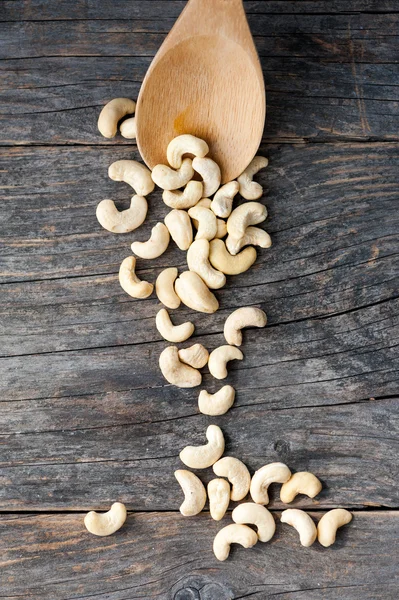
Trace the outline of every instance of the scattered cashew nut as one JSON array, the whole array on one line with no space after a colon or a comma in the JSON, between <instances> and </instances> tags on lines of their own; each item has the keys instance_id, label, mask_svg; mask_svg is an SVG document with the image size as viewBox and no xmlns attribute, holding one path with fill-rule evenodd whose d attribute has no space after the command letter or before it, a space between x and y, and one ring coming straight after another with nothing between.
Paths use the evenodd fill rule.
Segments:
<instances>
[{"instance_id":1,"label":"scattered cashew nut","mask_svg":"<svg viewBox=\"0 0 399 600\"><path fill-rule=\"evenodd\" d=\"M231 500L236 501L240 501L248 494L250 487L251 477L247 467L243 462L233 457L223 457L213 465L213 472L220 477L226 477L232 486L231 493Z\"/></svg>"},{"instance_id":2,"label":"scattered cashew nut","mask_svg":"<svg viewBox=\"0 0 399 600\"><path fill-rule=\"evenodd\" d=\"M228 558L230 551L230 545L233 543L237 543L241 545L245 548L253 547L258 542L258 536L255 531L246 525L236 524L230 524L219 531L214 539L213 550L216 557L219 561L223 561Z\"/></svg>"},{"instance_id":3,"label":"scattered cashew nut","mask_svg":"<svg viewBox=\"0 0 399 600\"><path fill-rule=\"evenodd\" d=\"M134 117L127 119L121 123L120 128L121 135L126 139L135 139L136 137L137 132L136 123L136 119L137 118Z\"/></svg>"},{"instance_id":4,"label":"scattered cashew nut","mask_svg":"<svg viewBox=\"0 0 399 600\"><path fill-rule=\"evenodd\" d=\"M227 221L227 231L233 238L237 239L244 236L248 227L254 225L261 223L267 218L267 210L265 206L258 202L246 202L233 210Z\"/></svg>"},{"instance_id":5,"label":"scattered cashew nut","mask_svg":"<svg viewBox=\"0 0 399 600\"><path fill-rule=\"evenodd\" d=\"M199 395L198 406L201 413L211 416L219 416L227 413L234 403L235 395L235 389L229 385L224 385L219 391L214 394L209 394L206 390L202 390Z\"/></svg>"},{"instance_id":6,"label":"scattered cashew nut","mask_svg":"<svg viewBox=\"0 0 399 600\"><path fill-rule=\"evenodd\" d=\"M179 469L181 470L176 470L174 474L183 491L185 498L184 502L180 505L180 511L183 516L194 516L200 513L203 509L206 502L206 491L204 485L196 475L190 471Z\"/></svg>"},{"instance_id":7,"label":"scattered cashew nut","mask_svg":"<svg viewBox=\"0 0 399 600\"><path fill-rule=\"evenodd\" d=\"M227 363L232 360L243 360L244 356L242 352L236 347L227 345L222 345L224 346L219 347L212 351L209 357L208 365L211 375L217 379L225 379L228 374L227 367Z\"/></svg>"},{"instance_id":8,"label":"scattered cashew nut","mask_svg":"<svg viewBox=\"0 0 399 600\"><path fill-rule=\"evenodd\" d=\"M165 216L164 221L173 240L180 249L185 251L188 250L193 240L193 232L190 218L186 211L177 209L174 209Z\"/></svg>"},{"instance_id":9,"label":"scattered cashew nut","mask_svg":"<svg viewBox=\"0 0 399 600\"><path fill-rule=\"evenodd\" d=\"M231 181L220 188L215 195L211 204L211 208L214 213L219 217L223 218L227 218L231 214L234 198L238 192L240 187L238 181Z\"/></svg>"},{"instance_id":10,"label":"scattered cashew nut","mask_svg":"<svg viewBox=\"0 0 399 600\"><path fill-rule=\"evenodd\" d=\"M237 179L240 186L240 195L247 200L255 200L261 197L263 193L263 189L261 185L253 181L253 176L262 169L268 167L268 159L260 156L255 156L255 157L241 175Z\"/></svg>"},{"instance_id":11,"label":"scattered cashew nut","mask_svg":"<svg viewBox=\"0 0 399 600\"><path fill-rule=\"evenodd\" d=\"M177 295L174 289L174 283L178 275L178 269L175 267L171 267L163 270L158 276L156 282L156 293L159 300L166 306L171 309L175 309L179 307L181 303L180 299Z\"/></svg>"},{"instance_id":12,"label":"scattered cashew nut","mask_svg":"<svg viewBox=\"0 0 399 600\"><path fill-rule=\"evenodd\" d=\"M194 469L203 469L212 466L223 454L225 446L224 436L221 429L215 425L211 425L207 427L206 436L208 443L201 446L186 446L180 453L180 460L187 466Z\"/></svg>"},{"instance_id":13,"label":"scattered cashew nut","mask_svg":"<svg viewBox=\"0 0 399 600\"><path fill-rule=\"evenodd\" d=\"M309 547L313 544L317 537L317 530L315 524L309 515L304 511L297 509L288 509L283 511L280 519L282 523L286 523L294 527L299 534L301 546Z\"/></svg>"},{"instance_id":14,"label":"scattered cashew nut","mask_svg":"<svg viewBox=\"0 0 399 600\"><path fill-rule=\"evenodd\" d=\"M284 463L276 462L264 466L253 475L250 487L250 493L253 500L259 504L266 505L269 503L268 488L272 483L284 483L288 481L291 476L291 473L288 467Z\"/></svg>"},{"instance_id":15,"label":"scattered cashew nut","mask_svg":"<svg viewBox=\"0 0 399 600\"><path fill-rule=\"evenodd\" d=\"M125 505L121 503L117 502L113 504L108 512L100 514L94 511L87 513L84 519L84 523L88 531L94 535L99 536L107 536L111 535L120 529L126 521L127 513Z\"/></svg>"},{"instance_id":16,"label":"scattered cashew nut","mask_svg":"<svg viewBox=\"0 0 399 600\"><path fill-rule=\"evenodd\" d=\"M217 218L217 232L215 238L220 239L224 238L227 234L227 224L223 219Z\"/></svg>"},{"instance_id":17,"label":"scattered cashew nut","mask_svg":"<svg viewBox=\"0 0 399 600\"><path fill-rule=\"evenodd\" d=\"M196 205L188 210L188 214L193 220L198 222L198 230L195 239L197 240L201 239L212 240L214 239L217 233L217 222L215 214L209 209L204 206L200 206Z\"/></svg>"},{"instance_id":18,"label":"scattered cashew nut","mask_svg":"<svg viewBox=\"0 0 399 600\"><path fill-rule=\"evenodd\" d=\"M155 166L152 172L152 179L158 186L164 190L176 190L187 185L194 175L194 171L192 165L192 160L188 158L183 160L181 167L177 170L174 170L168 166L160 164Z\"/></svg>"},{"instance_id":19,"label":"scattered cashew nut","mask_svg":"<svg viewBox=\"0 0 399 600\"><path fill-rule=\"evenodd\" d=\"M144 259L153 259L162 255L166 250L169 244L170 237L168 229L163 223L157 223L152 229L150 238L145 242L132 242L131 247L132 251L138 256Z\"/></svg>"},{"instance_id":20,"label":"scattered cashew nut","mask_svg":"<svg viewBox=\"0 0 399 600\"><path fill-rule=\"evenodd\" d=\"M229 316L226 320L224 327L224 335L228 344L237 346L241 346L242 342L242 334L241 330L246 327L265 327L267 322L267 317L264 311L255 307L243 307L236 310L232 313Z\"/></svg>"},{"instance_id":21,"label":"scattered cashew nut","mask_svg":"<svg viewBox=\"0 0 399 600\"><path fill-rule=\"evenodd\" d=\"M203 183L203 195L208 198L214 194L219 188L221 181L221 172L219 167L216 162L209 158L203 158L195 157L192 163L193 169L202 177Z\"/></svg>"},{"instance_id":22,"label":"scattered cashew nut","mask_svg":"<svg viewBox=\"0 0 399 600\"><path fill-rule=\"evenodd\" d=\"M125 233L130 232L138 228L144 221L146 217L148 206L144 196L134 195L131 200L130 208L119 212L113 201L108 199L101 201L98 205L96 211L96 215L99 222L103 228L113 233Z\"/></svg>"},{"instance_id":23,"label":"scattered cashew nut","mask_svg":"<svg viewBox=\"0 0 399 600\"><path fill-rule=\"evenodd\" d=\"M209 313L213 313L217 311L219 307L219 302L200 277L195 273L191 271L184 271L175 282L175 291L183 303L190 308L199 312Z\"/></svg>"},{"instance_id":24,"label":"scattered cashew nut","mask_svg":"<svg viewBox=\"0 0 399 600\"><path fill-rule=\"evenodd\" d=\"M337 529L349 523L352 519L352 514L348 511L344 509L333 509L323 515L318 524L317 529L318 539L319 543L325 547L328 547L335 543Z\"/></svg>"},{"instance_id":25,"label":"scattered cashew nut","mask_svg":"<svg viewBox=\"0 0 399 600\"><path fill-rule=\"evenodd\" d=\"M276 526L273 516L267 508L261 505L249 502L241 504L234 509L232 513L232 520L238 524L251 524L257 526L257 533L260 542L267 542L271 540L275 532Z\"/></svg>"},{"instance_id":26,"label":"scattered cashew nut","mask_svg":"<svg viewBox=\"0 0 399 600\"><path fill-rule=\"evenodd\" d=\"M264 230L257 227L249 226L242 237L238 238L235 238L229 234L226 240L226 246L228 250L232 255L236 255L243 247L249 245L258 246L262 248L271 248L272 242L270 235ZM226 226L226 232L227 230L227 224Z\"/></svg>"},{"instance_id":27,"label":"scattered cashew nut","mask_svg":"<svg viewBox=\"0 0 399 600\"><path fill-rule=\"evenodd\" d=\"M322 484L316 476L309 472L298 472L293 474L289 480L282 485L280 492L280 499L284 504L291 503L298 494L304 494L311 498L313 498L319 494L322 488Z\"/></svg>"},{"instance_id":28,"label":"scattered cashew nut","mask_svg":"<svg viewBox=\"0 0 399 600\"><path fill-rule=\"evenodd\" d=\"M188 348L179 350L178 352L179 358L182 362L191 366L197 369L203 368L207 364L209 356L209 352L203 345L198 343Z\"/></svg>"},{"instance_id":29,"label":"scattered cashew nut","mask_svg":"<svg viewBox=\"0 0 399 600\"><path fill-rule=\"evenodd\" d=\"M234 256L229 253L223 240L219 239L213 239L210 243L209 260L213 267L219 271L227 275L236 275L244 272L248 270L256 260L257 256L256 250L251 246L244 249L238 254Z\"/></svg>"},{"instance_id":30,"label":"scattered cashew nut","mask_svg":"<svg viewBox=\"0 0 399 600\"><path fill-rule=\"evenodd\" d=\"M152 294L154 286L150 283L139 279L135 273L136 261L136 257L130 256L123 260L120 266L119 273L119 281L121 286L125 292L134 298L140 299L149 297Z\"/></svg>"},{"instance_id":31,"label":"scattered cashew nut","mask_svg":"<svg viewBox=\"0 0 399 600\"><path fill-rule=\"evenodd\" d=\"M225 514L230 502L230 485L225 479L213 479L208 484L207 488L209 500L210 515L214 520L218 521L222 519Z\"/></svg>"},{"instance_id":32,"label":"scattered cashew nut","mask_svg":"<svg viewBox=\"0 0 399 600\"><path fill-rule=\"evenodd\" d=\"M166 309L161 309L156 316L156 325L157 329L164 339L170 342L175 343L186 341L194 333L194 325L190 322L186 322L178 326L174 326Z\"/></svg>"},{"instance_id":33,"label":"scattered cashew nut","mask_svg":"<svg viewBox=\"0 0 399 600\"><path fill-rule=\"evenodd\" d=\"M106 104L101 111L98 120L98 129L103 136L107 138L112 138L116 135L118 122L126 115L135 113L136 103L132 100L128 98L115 98Z\"/></svg>"},{"instance_id":34,"label":"scattered cashew nut","mask_svg":"<svg viewBox=\"0 0 399 600\"><path fill-rule=\"evenodd\" d=\"M174 209L188 209L196 205L203 195L203 186L202 182L193 180L188 182L183 191L174 191L164 190L162 197L165 204Z\"/></svg>"},{"instance_id":35,"label":"scattered cashew nut","mask_svg":"<svg viewBox=\"0 0 399 600\"><path fill-rule=\"evenodd\" d=\"M204 157L208 154L209 150L208 144L203 140L193 135L188 134L184 134L174 138L169 144L167 148L167 159L170 165L175 169L181 168L182 158L185 154L190 154L200 158Z\"/></svg>"},{"instance_id":36,"label":"scattered cashew nut","mask_svg":"<svg viewBox=\"0 0 399 600\"><path fill-rule=\"evenodd\" d=\"M210 248L208 240L204 239L198 239L193 242L189 248L187 254L187 264L190 271L197 273L210 289L219 289L226 284L226 278L224 274L214 269L209 262L209 252Z\"/></svg>"},{"instance_id":37,"label":"scattered cashew nut","mask_svg":"<svg viewBox=\"0 0 399 600\"><path fill-rule=\"evenodd\" d=\"M163 375L168 382L180 388L191 388L200 385L203 377L199 371L181 362L178 355L178 351L177 347L171 346L164 349L159 358L159 364Z\"/></svg>"},{"instance_id":38,"label":"scattered cashew nut","mask_svg":"<svg viewBox=\"0 0 399 600\"><path fill-rule=\"evenodd\" d=\"M151 173L147 167L136 161L132 160L120 160L113 163L109 166L108 173L109 176L113 181L124 182L131 186L139 196L145 196L149 194L153 191L155 186L151 177Z\"/></svg>"}]
</instances>

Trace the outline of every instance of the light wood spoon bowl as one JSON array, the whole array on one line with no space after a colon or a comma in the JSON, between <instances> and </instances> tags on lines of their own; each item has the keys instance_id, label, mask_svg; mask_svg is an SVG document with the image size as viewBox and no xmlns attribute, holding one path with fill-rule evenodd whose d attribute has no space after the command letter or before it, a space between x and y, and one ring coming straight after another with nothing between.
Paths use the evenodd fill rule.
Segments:
<instances>
[{"instance_id":1,"label":"light wood spoon bowl","mask_svg":"<svg viewBox=\"0 0 399 600\"><path fill-rule=\"evenodd\" d=\"M138 99L136 111L138 147L145 162L151 168L160 163L167 164L166 151L169 142L178 135L185 133L193 134L206 140L210 147L210 156L218 163L222 171L223 182L231 181L242 173L256 153L262 137L266 110L265 91L262 71L241 0L190 0L156 55L144 79Z\"/></svg>"}]
</instances>

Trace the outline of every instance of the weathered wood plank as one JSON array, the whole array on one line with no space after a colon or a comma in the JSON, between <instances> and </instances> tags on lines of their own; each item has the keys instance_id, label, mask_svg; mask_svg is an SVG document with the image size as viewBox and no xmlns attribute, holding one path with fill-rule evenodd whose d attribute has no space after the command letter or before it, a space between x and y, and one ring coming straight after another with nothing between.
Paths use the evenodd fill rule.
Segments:
<instances>
[{"instance_id":1,"label":"weathered wood plank","mask_svg":"<svg viewBox=\"0 0 399 600\"><path fill-rule=\"evenodd\" d=\"M398 574L395 562L398 538L398 514L391 512L355 512L353 522L340 531L334 548L324 549L316 543L310 549L299 546L297 533L290 527L279 523L279 514L275 514L277 525L276 535L268 545L259 543L250 550L233 547L229 559L223 563L217 562L212 552L213 537L221 527L229 522L228 517L220 524L212 522L208 514L188 519L171 513L130 514L123 529L111 538L96 538L85 531L81 515L9 515L0 518L2 567L0 575L2 598L9 600L17 597L23 600L67 600L93 598L100 600L131 600L138 598L165 600L238 600L249 596L257 600L268 600L277 596L286 600L301 598L315 600L396 600L398 591ZM317 521L320 513L312 513L312 517Z\"/></svg>"}]
</instances>

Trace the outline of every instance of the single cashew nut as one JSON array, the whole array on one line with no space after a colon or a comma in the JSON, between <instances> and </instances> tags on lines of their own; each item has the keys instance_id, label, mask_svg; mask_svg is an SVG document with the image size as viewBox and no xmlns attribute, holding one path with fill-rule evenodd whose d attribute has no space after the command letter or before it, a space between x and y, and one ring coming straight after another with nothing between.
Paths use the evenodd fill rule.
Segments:
<instances>
[{"instance_id":1,"label":"single cashew nut","mask_svg":"<svg viewBox=\"0 0 399 600\"><path fill-rule=\"evenodd\" d=\"M211 314L217 311L219 307L219 302L200 277L195 273L191 271L184 271L175 282L175 290L181 301L190 308L197 311Z\"/></svg>"},{"instance_id":2,"label":"single cashew nut","mask_svg":"<svg viewBox=\"0 0 399 600\"><path fill-rule=\"evenodd\" d=\"M199 206L197 205L189 209L188 212L189 215L193 220L198 222L198 230L195 239L197 240L201 239L212 240L214 239L217 233L217 222L216 217L212 211L204 206Z\"/></svg>"},{"instance_id":3,"label":"single cashew nut","mask_svg":"<svg viewBox=\"0 0 399 600\"><path fill-rule=\"evenodd\" d=\"M227 345L219 347L212 351L209 357L208 365L211 375L218 379L225 379L228 374L227 367L227 363L232 360L243 360L244 356L242 352L238 348Z\"/></svg>"},{"instance_id":4,"label":"single cashew nut","mask_svg":"<svg viewBox=\"0 0 399 600\"><path fill-rule=\"evenodd\" d=\"M284 463L275 462L264 466L253 475L250 487L250 493L253 500L259 504L266 505L269 503L268 488L272 483L285 483L291 477L291 473L288 467Z\"/></svg>"},{"instance_id":5,"label":"single cashew nut","mask_svg":"<svg viewBox=\"0 0 399 600\"><path fill-rule=\"evenodd\" d=\"M203 195L203 186L202 182L193 180L188 182L183 191L174 191L164 190L162 197L165 204L174 209L188 209L196 205Z\"/></svg>"},{"instance_id":6,"label":"single cashew nut","mask_svg":"<svg viewBox=\"0 0 399 600\"><path fill-rule=\"evenodd\" d=\"M227 234L227 224L223 219L217 218L217 232L215 238L220 239L224 238Z\"/></svg>"},{"instance_id":7,"label":"single cashew nut","mask_svg":"<svg viewBox=\"0 0 399 600\"><path fill-rule=\"evenodd\" d=\"M158 186L164 190L176 190L187 185L194 175L194 171L192 165L192 160L188 158L183 160L180 170L174 170L168 166L160 164L155 166L152 172L152 179Z\"/></svg>"},{"instance_id":8,"label":"single cashew nut","mask_svg":"<svg viewBox=\"0 0 399 600\"><path fill-rule=\"evenodd\" d=\"M248 227L254 225L256 225L264 221L267 217L267 210L265 206L258 202L246 202L233 210L227 221L227 232L235 239L240 238L244 236Z\"/></svg>"},{"instance_id":9,"label":"single cashew nut","mask_svg":"<svg viewBox=\"0 0 399 600\"><path fill-rule=\"evenodd\" d=\"M223 561L228 558L230 551L230 545L233 543L237 543L241 545L245 548L253 547L258 542L258 536L255 531L246 525L236 524L230 524L219 531L215 538L214 537L213 549L215 556L219 561Z\"/></svg>"},{"instance_id":10,"label":"single cashew nut","mask_svg":"<svg viewBox=\"0 0 399 600\"><path fill-rule=\"evenodd\" d=\"M219 189L215 195L211 204L211 208L214 213L219 217L223 218L227 218L231 214L234 198L238 192L240 187L238 181L233 181L226 184Z\"/></svg>"},{"instance_id":11,"label":"single cashew nut","mask_svg":"<svg viewBox=\"0 0 399 600\"><path fill-rule=\"evenodd\" d=\"M235 389L229 385L224 385L219 391L214 394L210 394L204 390L199 393L198 406L201 413L211 416L219 416L227 413L234 403L235 395Z\"/></svg>"},{"instance_id":12,"label":"single cashew nut","mask_svg":"<svg viewBox=\"0 0 399 600\"><path fill-rule=\"evenodd\" d=\"M204 196L208 198L214 194L218 189L220 185L221 181L221 172L219 167L216 162L209 158L201 158L197 157L193 159L192 165L193 169L202 177L203 181L203 192Z\"/></svg>"},{"instance_id":13,"label":"single cashew nut","mask_svg":"<svg viewBox=\"0 0 399 600\"><path fill-rule=\"evenodd\" d=\"M103 136L107 138L112 138L116 135L118 122L126 115L135 113L136 103L132 100L128 98L115 98L106 104L101 111L98 120L98 129Z\"/></svg>"},{"instance_id":14,"label":"single cashew nut","mask_svg":"<svg viewBox=\"0 0 399 600\"><path fill-rule=\"evenodd\" d=\"M223 240L219 239L213 239L210 243L209 260L213 267L219 271L227 275L236 275L244 272L248 270L256 260L257 256L256 250L251 246L247 247L234 257L229 253Z\"/></svg>"},{"instance_id":15,"label":"single cashew nut","mask_svg":"<svg viewBox=\"0 0 399 600\"><path fill-rule=\"evenodd\" d=\"M270 541L275 533L276 525L273 517L267 508L261 505L249 502L240 505L235 508L232 513L232 518L235 523L240 524L254 524L257 528L259 541L264 542Z\"/></svg>"},{"instance_id":16,"label":"single cashew nut","mask_svg":"<svg viewBox=\"0 0 399 600\"><path fill-rule=\"evenodd\" d=\"M267 248L271 247L272 243L270 236L266 231L256 227L249 226L245 231L244 235L237 239L230 235L229 234L226 240L226 246L228 250L232 255L236 255L243 247L249 245L258 246L262 248ZM227 224L226 226L226 232L227 230Z\"/></svg>"},{"instance_id":17,"label":"single cashew nut","mask_svg":"<svg viewBox=\"0 0 399 600\"><path fill-rule=\"evenodd\" d=\"M245 464L241 461L233 457L223 457L213 465L213 472L220 477L226 477L231 484L232 487L231 492L231 500L236 501L242 500L248 493L250 488L251 478L250 474Z\"/></svg>"},{"instance_id":18,"label":"single cashew nut","mask_svg":"<svg viewBox=\"0 0 399 600\"><path fill-rule=\"evenodd\" d=\"M158 276L156 282L156 293L159 300L166 306L171 309L175 309L179 307L181 302L174 289L174 283L178 275L178 269L175 267L171 267L163 270Z\"/></svg>"},{"instance_id":19,"label":"single cashew nut","mask_svg":"<svg viewBox=\"0 0 399 600\"><path fill-rule=\"evenodd\" d=\"M221 429L215 425L211 425L207 427L206 436L208 443L201 446L186 446L180 453L180 460L187 466L194 469L203 469L212 466L223 454L225 446L224 436Z\"/></svg>"},{"instance_id":20,"label":"single cashew nut","mask_svg":"<svg viewBox=\"0 0 399 600\"><path fill-rule=\"evenodd\" d=\"M178 355L178 351L177 347L172 346L167 348L160 354L159 363L162 374L168 382L180 388L191 388L200 385L203 377L199 371L181 362Z\"/></svg>"},{"instance_id":21,"label":"single cashew nut","mask_svg":"<svg viewBox=\"0 0 399 600\"><path fill-rule=\"evenodd\" d=\"M267 317L264 311L255 307L243 307L234 311L226 320L224 328L224 335L228 344L237 346L241 346L242 342L242 334L241 330L246 327L265 327L267 322Z\"/></svg>"},{"instance_id":22,"label":"single cashew nut","mask_svg":"<svg viewBox=\"0 0 399 600\"><path fill-rule=\"evenodd\" d=\"M179 358L182 362L191 366L197 369L203 368L207 364L209 356L208 350L201 344L196 344L188 348L179 350L178 354Z\"/></svg>"},{"instance_id":23,"label":"single cashew nut","mask_svg":"<svg viewBox=\"0 0 399 600\"><path fill-rule=\"evenodd\" d=\"M153 259L162 255L166 250L169 244L170 237L168 229L163 223L157 223L152 229L150 239L145 242L132 242L131 247L132 251L138 256L145 259Z\"/></svg>"},{"instance_id":24,"label":"single cashew nut","mask_svg":"<svg viewBox=\"0 0 399 600\"><path fill-rule=\"evenodd\" d=\"M193 242L189 248L187 254L187 264L190 271L197 273L209 288L214 289L219 289L226 284L226 278L224 274L214 269L211 265L208 258L210 246L208 240L204 239L198 239Z\"/></svg>"},{"instance_id":25,"label":"single cashew nut","mask_svg":"<svg viewBox=\"0 0 399 600\"><path fill-rule=\"evenodd\" d=\"M186 341L194 333L194 325L190 322L186 322L178 326L174 326L166 309L161 309L156 316L156 325L157 329L164 339L170 342L175 343Z\"/></svg>"},{"instance_id":26,"label":"single cashew nut","mask_svg":"<svg viewBox=\"0 0 399 600\"><path fill-rule=\"evenodd\" d=\"M206 208L210 209L212 201L208 198L203 197L197 202L196 206L202 206ZM192 219L196 228L198 229L198 221L197 221L194 219Z\"/></svg>"},{"instance_id":27,"label":"single cashew nut","mask_svg":"<svg viewBox=\"0 0 399 600\"><path fill-rule=\"evenodd\" d=\"M131 255L123 260L120 266L119 273L119 281L121 286L125 292L134 298L140 299L149 297L152 294L154 286L150 283L145 281L141 281L135 274L136 258Z\"/></svg>"},{"instance_id":28,"label":"single cashew nut","mask_svg":"<svg viewBox=\"0 0 399 600\"><path fill-rule=\"evenodd\" d=\"M96 211L96 215L99 222L103 228L113 233L125 233L130 232L138 228L145 220L148 206L144 196L134 195L131 200L130 208L119 212L113 201L108 199L101 201L98 205Z\"/></svg>"},{"instance_id":29,"label":"single cashew nut","mask_svg":"<svg viewBox=\"0 0 399 600\"><path fill-rule=\"evenodd\" d=\"M208 484L207 488L209 500L210 515L214 520L218 521L222 519L225 514L230 502L230 485L225 479L213 479Z\"/></svg>"},{"instance_id":30,"label":"single cashew nut","mask_svg":"<svg viewBox=\"0 0 399 600\"><path fill-rule=\"evenodd\" d=\"M200 158L204 157L208 154L209 150L208 144L204 140L189 134L183 134L173 139L169 144L167 148L167 159L170 165L175 169L181 168L182 158L185 154L190 154Z\"/></svg>"},{"instance_id":31,"label":"single cashew nut","mask_svg":"<svg viewBox=\"0 0 399 600\"><path fill-rule=\"evenodd\" d=\"M193 240L193 232L190 218L186 211L177 209L174 209L166 215L164 221L173 240L180 249L185 251L188 250Z\"/></svg>"},{"instance_id":32,"label":"single cashew nut","mask_svg":"<svg viewBox=\"0 0 399 600\"><path fill-rule=\"evenodd\" d=\"M304 511L297 509L288 509L283 511L280 519L282 523L286 523L294 527L299 534L300 538L300 542L302 546L309 547L313 544L317 536L317 529L311 517Z\"/></svg>"},{"instance_id":33,"label":"single cashew nut","mask_svg":"<svg viewBox=\"0 0 399 600\"><path fill-rule=\"evenodd\" d=\"M145 196L149 194L153 191L155 186L151 177L151 173L147 167L136 161L132 160L120 160L113 163L109 166L108 173L109 177L114 181L123 181L132 187L138 195Z\"/></svg>"},{"instance_id":34,"label":"single cashew nut","mask_svg":"<svg viewBox=\"0 0 399 600\"><path fill-rule=\"evenodd\" d=\"M325 547L328 547L335 543L337 529L349 523L353 518L351 513L344 509L333 509L323 515L318 524L317 529L318 539L319 543Z\"/></svg>"},{"instance_id":35,"label":"single cashew nut","mask_svg":"<svg viewBox=\"0 0 399 600\"><path fill-rule=\"evenodd\" d=\"M255 200L261 197L263 193L263 189L261 185L253 181L253 176L262 169L268 167L268 159L260 156L255 156L255 157L244 171L237 179L240 186L240 195L247 200Z\"/></svg>"},{"instance_id":36,"label":"single cashew nut","mask_svg":"<svg viewBox=\"0 0 399 600\"><path fill-rule=\"evenodd\" d=\"M198 477L192 472L185 470L176 470L174 474L184 493L185 499L180 507L180 511L183 516L194 516L198 514L203 510L207 497L205 487Z\"/></svg>"},{"instance_id":37,"label":"single cashew nut","mask_svg":"<svg viewBox=\"0 0 399 600\"><path fill-rule=\"evenodd\" d=\"M84 518L84 523L88 531L94 535L99 536L107 536L111 535L120 529L126 521L127 513L125 505L121 503L117 502L113 504L108 512L100 514L94 511L90 511Z\"/></svg>"},{"instance_id":38,"label":"single cashew nut","mask_svg":"<svg viewBox=\"0 0 399 600\"><path fill-rule=\"evenodd\" d=\"M322 484L316 476L309 472L298 472L293 474L289 480L282 485L280 492L280 498L283 503L291 503L298 494L304 494L311 498L313 498L319 494L322 488Z\"/></svg>"},{"instance_id":39,"label":"single cashew nut","mask_svg":"<svg viewBox=\"0 0 399 600\"><path fill-rule=\"evenodd\" d=\"M127 139L135 139L136 137L137 130L136 129L136 119L137 118L134 117L127 119L121 123L120 127L120 131L122 136Z\"/></svg>"}]
</instances>

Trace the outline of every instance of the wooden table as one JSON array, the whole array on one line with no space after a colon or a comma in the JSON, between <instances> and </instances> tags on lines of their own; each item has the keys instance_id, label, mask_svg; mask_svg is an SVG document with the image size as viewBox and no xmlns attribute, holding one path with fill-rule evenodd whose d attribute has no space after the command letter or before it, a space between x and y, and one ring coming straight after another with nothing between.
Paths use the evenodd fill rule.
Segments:
<instances>
[{"instance_id":1,"label":"wooden table","mask_svg":"<svg viewBox=\"0 0 399 600\"><path fill-rule=\"evenodd\" d=\"M127 206L131 190L107 178L107 165L120 158L138 158L137 146L119 137L109 141L100 137L95 124L102 105L114 96L136 97L150 61L185 4L182 0L2 0L0 7L1 93L1 343L0 598L10 600L124 600L143 599L172 600L282 599L331 600L398 599L398 521L398 350L398 47L399 20L397 0L254 0L244 3L262 62L268 97L268 118L261 152L270 158L270 167L260 175L270 216L265 226L273 237L273 249L260 251L255 268L230 280L218 294L222 309L211 317L180 308L175 320L195 320L195 339L211 349L221 344L224 319L236 306L257 305L268 311L269 327L245 332L244 362L233 364L228 380L237 390L236 406L224 417L210 418L197 413L197 390L182 390L166 385L158 369L158 357L165 343L155 329L156 297L139 302L122 293L116 272L133 239L143 239L167 211L156 192L150 199L149 219L137 233L119 237L102 230L95 218L96 203L108 196ZM172 472L181 466L177 454L188 443L203 444L206 425L216 421L225 432L228 454L241 458L253 471L270 461L284 461L294 470L310 470L322 479L323 491L315 501L301 497L293 505L310 511L316 520L330 507L348 507L354 514L353 522L340 532L334 548L301 548L295 531L277 519L283 506L275 489L271 506L278 523L273 541L250 550L234 548L228 561L217 563L212 552L213 536L230 518L216 524L206 511L195 518L183 518L178 510L183 497ZM126 503L130 512L126 526L111 538L94 538L83 527L83 513L94 508L106 510L116 499ZM140 265L140 275L152 281L165 266L185 266L185 256L172 246L158 261ZM205 373L204 386L214 392L219 385ZM207 482L212 476L210 470L200 476Z\"/></svg>"}]
</instances>

